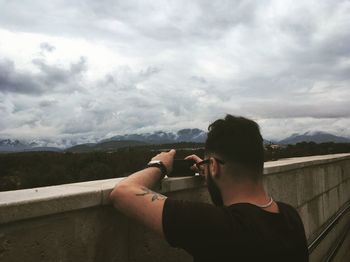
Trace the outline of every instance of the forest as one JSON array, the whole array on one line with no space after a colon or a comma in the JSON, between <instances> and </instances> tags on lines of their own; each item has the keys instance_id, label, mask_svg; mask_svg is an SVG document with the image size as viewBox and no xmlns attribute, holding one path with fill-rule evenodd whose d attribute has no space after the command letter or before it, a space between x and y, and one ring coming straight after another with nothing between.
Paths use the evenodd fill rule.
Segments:
<instances>
[{"instance_id":1,"label":"forest","mask_svg":"<svg viewBox=\"0 0 350 262\"><path fill-rule=\"evenodd\" d=\"M173 148L177 149L176 159L182 159L189 154L196 154L202 158L204 154L204 144L194 143L178 143L174 144L153 145L119 148L113 151L100 151L79 153L67 152L30 152L8 153L0 154L0 191L4 191L54 185L87 181L121 177L127 176L132 173L143 168L149 160L159 152ZM318 144L311 142L302 142L295 145L279 146L265 145L265 161L272 161L284 158L303 156L319 155L341 153L346 153L350 152L350 143L324 143Z\"/></svg>"}]
</instances>

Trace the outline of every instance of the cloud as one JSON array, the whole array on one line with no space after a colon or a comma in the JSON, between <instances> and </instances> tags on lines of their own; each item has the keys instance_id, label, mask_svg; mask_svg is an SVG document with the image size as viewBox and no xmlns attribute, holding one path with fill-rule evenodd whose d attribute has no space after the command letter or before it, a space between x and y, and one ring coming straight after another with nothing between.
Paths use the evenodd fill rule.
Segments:
<instances>
[{"instance_id":1,"label":"cloud","mask_svg":"<svg viewBox=\"0 0 350 262\"><path fill-rule=\"evenodd\" d=\"M307 104L303 102L301 103L297 101L291 102L282 101L274 100L268 101L263 101L247 104L241 107L241 110L247 113L252 116L267 119L280 119L303 118L312 117L318 119L346 118L350 118L350 110L347 105L349 105L350 101L346 100L341 102L334 103L334 101L320 101L316 104L312 103Z\"/></svg>"},{"instance_id":2,"label":"cloud","mask_svg":"<svg viewBox=\"0 0 350 262\"><path fill-rule=\"evenodd\" d=\"M150 1L104 1L51 1L47 3L40 1L33 1L29 4L22 1L2 1L0 13L0 116L4 120L0 126L0 135L43 136L44 133L64 139L71 137L80 141L95 140L109 135L160 130L175 130L188 127L206 128L210 122L228 113L251 117L260 123L266 136L271 138L307 130L324 130L350 137L350 131L347 127L350 116L348 108L350 93L350 27L348 21L350 1L283 1L273 0L262 3L255 1Z\"/></svg>"},{"instance_id":3,"label":"cloud","mask_svg":"<svg viewBox=\"0 0 350 262\"><path fill-rule=\"evenodd\" d=\"M43 101L39 102L39 106L44 108L46 107L50 107L58 103L58 101L54 99L48 99L46 100L41 100Z\"/></svg>"},{"instance_id":4,"label":"cloud","mask_svg":"<svg viewBox=\"0 0 350 262\"><path fill-rule=\"evenodd\" d=\"M35 73L28 71L22 71L17 69L14 62L8 59L4 60L0 60L0 92L5 93L18 93L32 95L43 94L49 92L71 92L81 87L79 82L82 78L84 73L87 69L86 58L81 57L79 61L70 64L68 69L62 67L57 65L50 65L43 59L33 59L32 64L36 66L40 73Z\"/></svg>"},{"instance_id":5,"label":"cloud","mask_svg":"<svg viewBox=\"0 0 350 262\"><path fill-rule=\"evenodd\" d=\"M24 72L19 72L16 70L14 62L6 59L0 61L0 92L9 92L20 93L33 94L37 94L42 92L42 88L39 82L32 78L32 75L28 74Z\"/></svg>"},{"instance_id":6,"label":"cloud","mask_svg":"<svg viewBox=\"0 0 350 262\"><path fill-rule=\"evenodd\" d=\"M53 52L55 49L56 48L52 45L46 42L44 42L40 44L40 48L42 51L43 52Z\"/></svg>"}]
</instances>

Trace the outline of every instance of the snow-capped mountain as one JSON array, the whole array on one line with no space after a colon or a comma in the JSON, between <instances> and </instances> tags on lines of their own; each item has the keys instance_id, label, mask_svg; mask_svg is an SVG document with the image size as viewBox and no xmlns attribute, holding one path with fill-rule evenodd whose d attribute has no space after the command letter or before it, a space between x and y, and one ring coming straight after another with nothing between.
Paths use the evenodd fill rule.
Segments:
<instances>
[{"instance_id":1,"label":"snow-capped mountain","mask_svg":"<svg viewBox=\"0 0 350 262\"><path fill-rule=\"evenodd\" d=\"M27 149L31 147L30 146L24 143L19 141L20 140L5 139L1 140L0 138L0 151L6 151L10 152L17 151L22 151Z\"/></svg>"},{"instance_id":2,"label":"snow-capped mountain","mask_svg":"<svg viewBox=\"0 0 350 262\"><path fill-rule=\"evenodd\" d=\"M42 142L39 143L35 141L26 142L24 141L20 141L16 139L0 139L0 152L11 152L32 151L60 151L60 149L56 147L51 147L46 145Z\"/></svg>"},{"instance_id":3,"label":"snow-capped mountain","mask_svg":"<svg viewBox=\"0 0 350 262\"><path fill-rule=\"evenodd\" d=\"M295 144L301 142L309 142L322 143L326 142L345 143L350 143L350 139L345 137L337 136L329 133L318 131L309 131L302 134L300 134L296 133L278 142L280 144Z\"/></svg>"},{"instance_id":4,"label":"snow-capped mountain","mask_svg":"<svg viewBox=\"0 0 350 262\"><path fill-rule=\"evenodd\" d=\"M152 133L138 134L132 134L120 135L99 141L90 141L97 144L113 141L127 141L142 142L148 144L162 144L166 143L189 142L194 142L201 143L205 141L207 135L205 131L198 129L183 129L177 132L171 132L157 131ZM75 140L57 139L57 141L53 141L45 139L38 139L29 141L25 141L14 139L0 139L0 152L9 152L32 151L60 151L65 148L69 148L76 145L83 145L90 142L85 139Z\"/></svg>"},{"instance_id":5,"label":"snow-capped mountain","mask_svg":"<svg viewBox=\"0 0 350 262\"><path fill-rule=\"evenodd\" d=\"M136 134L129 134L114 136L110 138L98 141L95 139L84 138L70 139L57 139L55 140L39 139L29 141L25 141L14 139L0 139L0 152L40 151L60 151L77 145L82 146L92 144L96 146L105 145L106 142L121 141L117 146L126 145L133 146L140 143L149 144L160 144L184 142L204 143L208 134L204 131L196 128L193 129L183 129L176 132L171 132L157 131L152 133ZM328 142L345 143L350 143L350 139L345 137L338 136L328 133L317 131L311 132L309 131L302 134L294 134L284 139L277 142L279 144L293 144L305 141L306 142L312 141L318 143ZM264 140L265 145L272 142Z\"/></svg>"},{"instance_id":6,"label":"snow-capped mountain","mask_svg":"<svg viewBox=\"0 0 350 262\"><path fill-rule=\"evenodd\" d=\"M123 141L127 140L138 141L149 143L160 144L166 143L187 142L194 142L201 143L205 142L207 135L205 131L196 128L194 129L183 129L176 132L170 132L158 131L153 133L137 134L132 134L120 135L112 137L108 139L103 140L100 142L115 141Z\"/></svg>"}]
</instances>

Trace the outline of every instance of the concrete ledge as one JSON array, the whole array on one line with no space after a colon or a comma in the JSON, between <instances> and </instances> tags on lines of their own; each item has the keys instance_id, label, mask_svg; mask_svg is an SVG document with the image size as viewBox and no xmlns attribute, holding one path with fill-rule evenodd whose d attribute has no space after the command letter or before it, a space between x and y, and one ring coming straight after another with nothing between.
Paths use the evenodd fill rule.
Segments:
<instances>
[{"instance_id":1,"label":"concrete ledge","mask_svg":"<svg viewBox=\"0 0 350 262\"><path fill-rule=\"evenodd\" d=\"M62 212L107 204L108 202L108 196L115 184L122 180L122 178L115 178L117 179L112 179L79 183L75 183L62 185L36 188L3 192L0 192L0 224L20 220Z\"/></svg>"},{"instance_id":2,"label":"concrete ledge","mask_svg":"<svg viewBox=\"0 0 350 262\"><path fill-rule=\"evenodd\" d=\"M124 178L111 179L79 183L67 184L55 186L36 188L4 192L0 192L0 224L42 216L74 210L109 204L108 195L117 183ZM306 157L285 159L277 161L265 162L264 175L270 175L296 169L339 161L346 159L350 159L350 154L337 154L330 155ZM163 179L160 191L165 193L194 188L203 187L205 183L202 177L196 176L195 177L173 178Z\"/></svg>"},{"instance_id":3,"label":"concrete ledge","mask_svg":"<svg viewBox=\"0 0 350 262\"><path fill-rule=\"evenodd\" d=\"M275 173L283 172L291 170L298 169L310 166L320 165L343 160L350 159L350 153L344 153L342 154L322 155L318 156L300 157L291 158L283 159L276 161L269 161L264 163L264 175L267 175Z\"/></svg>"}]
</instances>

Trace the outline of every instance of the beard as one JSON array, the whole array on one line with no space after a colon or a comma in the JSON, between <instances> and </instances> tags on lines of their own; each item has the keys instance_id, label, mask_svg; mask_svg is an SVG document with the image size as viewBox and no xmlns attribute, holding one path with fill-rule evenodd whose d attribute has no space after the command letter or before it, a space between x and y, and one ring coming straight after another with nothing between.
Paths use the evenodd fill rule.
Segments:
<instances>
[{"instance_id":1,"label":"beard","mask_svg":"<svg viewBox=\"0 0 350 262\"><path fill-rule=\"evenodd\" d=\"M211 175L209 167L208 168L207 182L207 186L212 202L217 206L224 206L222 195L219 188L215 183Z\"/></svg>"}]
</instances>

